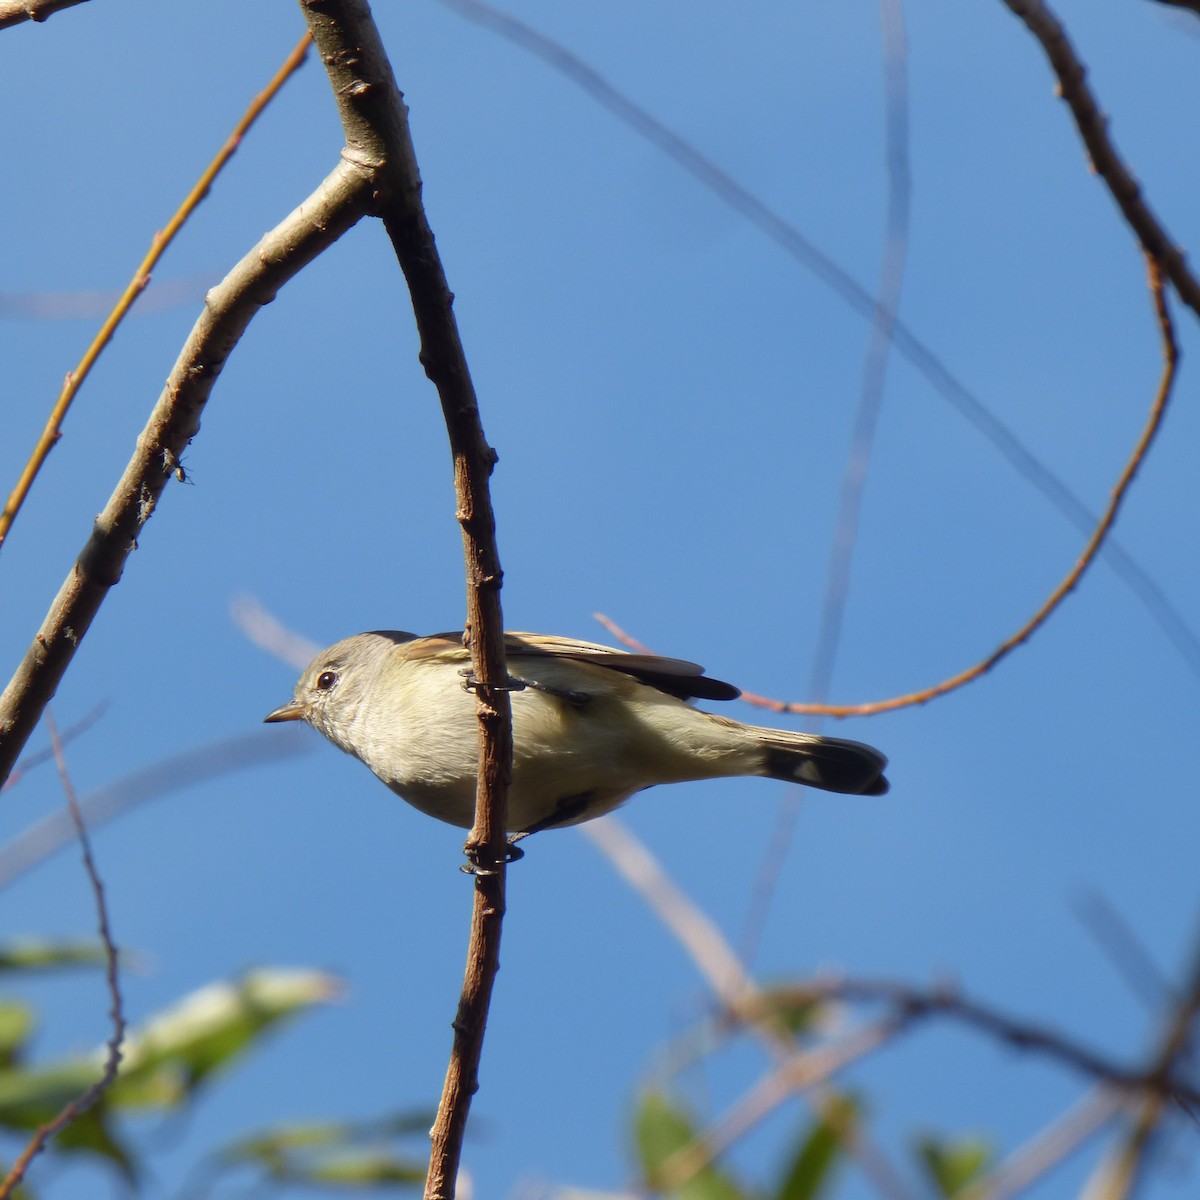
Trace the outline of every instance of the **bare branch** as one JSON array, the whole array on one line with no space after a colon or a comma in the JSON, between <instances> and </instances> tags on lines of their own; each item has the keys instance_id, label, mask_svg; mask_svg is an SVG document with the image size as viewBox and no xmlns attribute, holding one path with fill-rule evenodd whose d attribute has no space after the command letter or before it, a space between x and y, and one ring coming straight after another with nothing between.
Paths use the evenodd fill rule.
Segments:
<instances>
[{"instance_id":1,"label":"bare branch","mask_svg":"<svg viewBox=\"0 0 1200 1200\"><path fill-rule=\"evenodd\" d=\"M1125 1099L1114 1090L1101 1086L1093 1089L1080 1102L1052 1121L998 1165L961 1191L955 1200L1002 1200L1020 1194L1037 1179L1066 1160L1110 1121L1123 1105Z\"/></svg>"},{"instance_id":2,"label":"bare branch","mask_svg":"<svg viewBox=\"0 0 1200 1200\"><path fill-rule=\"evenodd\" d=\"M1167 1016L1158 1048L1145 1076L1147 1091L1123 1141L1089 1186L1085 1194L1087 1200L1124 1200L1132 1194L1143 1171L1154 1136L1171 1099L1194 1110L1200 1106L1200 1099L1194 1090L1184 1090L1173 1078L1174 1070L1190 1055L1194 1040L1194 1027L1200 1012L1200 939L1198 939L1187 985L1182 996Z\"/></svg>"},{"instance_id":3,"label":"bare branch","mask_svg":"<svg viewBox=\"0 0 1200 1200\"><path fill-rule=\"evenodd\" d=\"M466 638L472 653L473 686L478 693L479 769L475 821L466 846L483 866L476 874L473 913L464 984L455 1021L453 1046L439 1110L431 1135L432 1149L425 1194L428 1200L453 1198L470 1100L478 1086L478 1067L499 954L505 896L507 790L512 760L512 734L500 593L502 579L488 480L497 457L484 436L474 389L452 309L453 300L421 200L421 184L404 103L365 0L301 0L301 5L328 72L347 139L345 155L371 169L378 185L378 208L407 281L421 344L420 359L440 398L450 441L467 573Z\"/></svg>"},{"instance_id":4,"label":"bare branch","mask_svg":"<svg viewBox=\"0 0 1200 1200\"><path fill-rule=\"evenodd\" d=\"M1163 275L1172 283L1183 302L1200 317L1200 282L1190 271L1183 252L1143 199L1140 185L1121 158L1108 134L1108 122L1086 82L1086 68L1076 54L1061 23L1041 0L1003 0L1007 7L1022 20L1041 45L1059 81L1059 94L1069 107L1094 169L1106 185L1146 254L1160 264Z\"/></svg>"},{"instance_id":5,"label":"bare branch","mask_svg":"<svg viewBox=\"0 0 1200 1200\"><path fill-rule=\"evenodd\" d=\"M829 1123L881 1195L896 1200L909 1200L911 1193L904 1180L862 1130L849 1125L836 1104L831 1104L821 1086L829 1071L815 1070L812 1053L798 1049L793 1033L779 1017L711 920L676 886L647 848L611 814L578 826L581 833L598 848L684 947L725 1011L746 1025L772 1056L780 1070L762 1085L770 1092L783 1079L791 1079L790 1093L803 1093L820 1117ZM831 1061L844 1052L847 1062L885 1042L886 1035L876 1040L869 1030L861 1042L852 1039L843 1046L831 1048ZM697 1171L707 1160L698 1150Z\"/></svg>"},{"instance_id":6,"label":"bare branch","mask_svg":"<svg viewBox=\"0 0 1200 1200\"><path fill-rule=\"evenodd\" d=\"M690 143L662 123L561 43L482 0L437 0L444 7L492 31L539 59L592 97L611 114L666 155L728 207L751 224L845 302L858 317L873 322L878 318L877 301L842 267L826 255L799 230ZM1058 512L1086 536L1094 530L1098 517L1051 468L1036 456L909 326L893 313L891 334L895 348L931 386L994 446L1016 472L1040 492ZM1200 677L1200 640L1165 591L1115 537L1106 540L1104 558L1187 662L1193 673Z\"/></svg>"},{"instance_id":7,"label":"bare branch","mask_svg":"<svg viewBox=\"0 0 1200 1200\"><path fill-rule=\"evenodd\" d=\"M307 33L293 50L266 88L256 96L216 156L203 173L165 228L154 236L150 249L89 346L79 364L69 372L40 437L0 515L0 548L49 454L62 436L62 424L74 399L98 358L111 340L120 324L151 279L151 272L177 234L206 195L216 177L236 151L246 133L283 85L304 61L310 41Z\"/></svg>"},{"instance_id":8,"label":"bare branch","mask_svg":"<svg viewBox=\"0 0 1200 1200\"><path fill-rule=\"evenodd\" d=\"M95 898L99 931L106 957L106 980L109 994L112 1031L106 1045L106 1054L100 1078L79 1097L65 1106L57 1116L38 1128L0 1185L0 1200L8 1200L15 1188L20 1184L33 1160L51 1138L92 1107L116 1078L121 1060L121 1048L125 1032L125 1022L118 977L118 952L112 937L103 885L92 854L90 842L66 763L61 739L51 716L47 712L46 717L55 759L75 830L81 845L84 866Z\"/></svg>"},{"instance_id":9,"label":"bare branch","mask_svg":"<svg viewBox=\"0 0 1200 1200\"><path fill-rule=\"evenodd\" d=\"M762 1000L767 1005L784 1001L793 1005L835 1000L886 1004L900 1028L935 1016L949 1017L972 1026L1014 1049L1037 1051L1113 1088L1175 1099L1188 1104L1200 1103L1200 1088L1172 1074L1172 1064L1168 1064L1165 1075L1158 1067L1150 1071L1126 1068L1090 1050L1057 1031L1007 1016L995 1009L964 997L955 987L918 988L896 981L848 978L823 980L793 988L776 990Z\"/></svg>"},{"instance_id":10,"label":"bare branch","mask_svg":"<svg viewBox=\"0 0 1200 1200\"><path fill-rule=\"evenodd\" d=\"M261 240L206 297L206 307L192 331L139 438L131 460L18 669L0 698L0 783L8 775L110 589L119 582L123 569L188 443L198 431L202 411L228 357L256 313L273 299L278 289L361 218L370 202L369 176L353 163L344 160L308 199Z\"/></svg>"},{"instance_id":11,"label":"bare branch","mask_svg":"<svg viewBox=\"0 0 1200 1200\"><path fill-rule=\"evenodd\" d=\"M726 1114L691 1142L683 1146L665 1161L655 1179L656 1190L669 1194L679 1189L779 1107L798 1093L810 1090L889 1042L898 1030L895 1020L883 1020L856 1030L843 1039L789 1057L756 1083Z\"/></svg>"},{"instance_id":12,"label":"bare branch","mask_svg":"<svg viewBox=\"0 0 1200 1200\"><path fill-rule=\"evenodd\" d=\"M885 700L853 705L837 705L783 701L743 691L740 699L775 712L841 717L868 716L929 702L981 677L1026 641L1046 622L1076 586L1098 555L1165 416L1177 372L1180 355L1163 288L1163 277L1156 259L1147 256L1149 285L1162 347L1163 366L1156 392L1144 427L1110 495L1103 514L1076 563L1029 620L981 662L931 687ZM626 644L639 645L631 637L600 613L594 616Z\"/></svg>"},{"instance_id":13,"label":"bare branch","mask_svg":"<svg viewBox=\"0 0 1200 1200\"><path fill-rule=\"evenodd\" d=\"M28 21L41 22L61 10L85 2L85 0L0 0L0 30Z\"/></svg>"}]
</instances>

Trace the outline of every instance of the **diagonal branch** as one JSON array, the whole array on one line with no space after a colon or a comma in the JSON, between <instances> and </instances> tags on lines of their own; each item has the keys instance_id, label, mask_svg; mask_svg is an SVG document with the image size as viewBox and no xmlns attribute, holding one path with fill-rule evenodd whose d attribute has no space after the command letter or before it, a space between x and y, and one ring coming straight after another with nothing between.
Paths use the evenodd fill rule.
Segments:
<instances>
[{"instance_id":1,"label":"diagonal branch","mask_svg":"<svg viewBox=\"0 0 1200 1200\"><path fill-rule=\"evenodd\" d=\"M432 1145L425 1195L429 1200L453 1197L470 1100L478 1086L478 1067L496 971L504 911L507 795L512 759L512 734L500 593L502 579L488 481L497 457L484 436L475 393L452 308L453 300L421 200L421 182L403 101L366 0L301 0L301 6L330 78L346 136L345 156L370 168L376 181L378 209L408 284L421 345L420 360L439 394L453 455L455 487L466 563L467 603L466 639L472 652L473 688L478 692L479 762L475 823L467 838L467 853L485 866L476 872L472 923L463 988L455 1021L452 1051L438 1113L431 1135Z\"/></svg>"},{"instance_id":2,"label":"diagonal branch","mask_svg":"<svg viewBox=\"0 0 1200 1200\"><path fill-rule=\"evenodd\" d=\"M1190 270L1184 254L1143 198L1140 184L1122 160L1108 134L1108 122L1086 82L1086 69L1074 50L1062 25L1042 0L1003 0L1007 7L1023 22L1040 43L1059 82L1059 96L1069 107L1093 168L1104 182L1147 255L1156 260L1184 303L1200 317L1200 282Z\"/></svg>"},{"instance_id":3,"label":"diagonal branch","mask_svg":"<svg viewBox=\"0 0 1200 1200\"><path fill-rule=\"evenodd\" d=\"M0 0L0 30L27 21L41 22L60 10L85 2L85 0Z\"/></svg>"},{"instance_id":4,"label":"diagonal branch","mask_svg":"<svg viewBox=\"0 0 1200 1200\"><path fill-rule=\"evenodd\" d=\"M152 271L178 233L208 193L215 179L239 147L247 132L284 84L304 61L311 40L306 33L265 88L255 97L213 160L205 170L164 229L154 235L150 248L76 367L69 372L39 439L0 515L0 548L51 451L62 436L62 424L77 394L100 355L114 336L119 325L150 282Z\"/></svg>"},{"instance_id":5,"label":"diagonal branch","mask_svg":"<svg viewBox=\"0 0 1200 1200\"><path fill-rule=\"evenodd\" d=\"M343 161L308 199L261 240L206 297L204 312L196 323L139 438L133 456L10 683L0 697L0 784L6 779L110 589L119 582L126 563L188 443L198 431L203 409L227 359L256 313L273 299L279 288L356 223L370 203L369 178L356 164Z\"/></svg>"}]
</instances>

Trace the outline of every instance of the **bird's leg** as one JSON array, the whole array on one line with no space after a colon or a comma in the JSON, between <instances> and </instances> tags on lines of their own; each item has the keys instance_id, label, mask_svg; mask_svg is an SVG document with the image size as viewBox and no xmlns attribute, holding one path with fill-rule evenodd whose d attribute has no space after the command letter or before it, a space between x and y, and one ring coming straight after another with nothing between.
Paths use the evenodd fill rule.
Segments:
<instances>
[{"instance_id":1,"label":"bird's leg","mask_svg":"<svg viewBox=\"0 0 1200 1200\"><path fill-rule=\"evenodd\" d=\"M560 688L522 677L513 677L513 682L518 684L522 687L541 692L563 700L577 707L582 707L589 703L592 697L589 693Z\"/></svg>"},{"instance_id":2,"label":"bird's leg","mask_svg":"<svg viewBox=\"0 0 1200 1200\"><path fill-rule=\"evenodd\" d=\"M478 693L484 686L480 680L474 678L471 667L461 669L458 673L463 679L462 687L465 691ZM527 685L527 681L510 675L506 684L494 686L489 690L513 692L524 690Z\"/></svg>"},{"instance_id":3,"label":"bird's leg","mask_svg":"<svg viewBox=\"0 0 1200 1200\"><path fill-rule=\"evenodd\" d=\"M464 846L464 853L469 862L460 866L461 872L471 875L484 877L497 874L497 864L491 857L486 846ZM506 847L503 862L508 866L524 857L524 851L514 844L514 839L524 835L508 835L508 843Z\"/></svg>"},{"instance_id":4,"label":"bird's leg","mask_svg":"<svg viewBox=\"0 0 1200 1200\"><path fill-rule=\"evenodd\" d=\"M508 834L509 851L518 851L518 858L522 853L516 843L535 833L569 823L585 813L594 799L595 793L590 791L566 797L559 800L551 814L522 831Z\"/></svg>"}]
</instances>

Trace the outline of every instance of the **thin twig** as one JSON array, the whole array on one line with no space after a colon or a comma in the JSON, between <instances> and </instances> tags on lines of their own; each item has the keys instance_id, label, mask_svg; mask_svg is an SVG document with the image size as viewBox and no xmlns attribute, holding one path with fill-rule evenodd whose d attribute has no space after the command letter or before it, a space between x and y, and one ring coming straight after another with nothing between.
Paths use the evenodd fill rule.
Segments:
<instances>
[{"instance_id":1,"label":"thin twig","mask_svg":"<svg viewBox=\"0 0 1200 1200\"><path fill-rule=\"evenodd\" d=\"M272 300L283 285L357 222L371 203L371 176L355 163L343 159L316 191L259 242L206 297L205 309L194 326L138 441L131 459L14 676L0 698L0 782L6 779L110 589L116 585L144 527L189 443L198 431L201 414L227 359L255 315Z\"/></svg>"},{"instance_id":2,"label":"thin twig","mask_svg":"<svg viewBox=\"0 0 1200 1200\"><path fill-rule=\"evenodd\" d=\"M283 85L304 61L311 39L306 33L264 90L256 96L216 156L205 170L165 228L154 236L149 250L75 369L69 372L38 441L0 515L0 548L4 542L37 476L53 448L62 437L62 424L73 401L88 374L137 298L150 282L152 271L174 238L207 194L216 177L236 151L246 133Z\"/></svg>"},{"instance_id":3,"label":"thin twig","mask_svg":"<svg viewBox=\"0 0 1200 1200\"><path fill-rule=\"evenodd\" d=\"M233 737L217 739L145 766L81 797L80 804L87 826L92 829L150 801L246 768L287 759L309 752L316 744L309 730L295 726L278 730L264 730ZM38 820L0 845L0 890L65 847L75 836L70 816L60 809Z\"/></svg>"},{"instance_id":4,"label":"thin twig","mask_svg":"<svg viewBox=\"0 0 1200 1200\"><path fill-rule=\"evenodd\" d=\"M479 769L474 823L466 847L484 867L475 873L474 904L464 983L455 1020L453 1046L438 1113L431 1135L432 1147L425 1192L427 1200L452 1199L471 1098L478 1087L478 1069L499 954L505 898L507 790L512 760L512 734L500 593L502 579L488 480L496 458L483 433L476 397L452 308L453 299L421 200L421 184L404 103L365 0L301 0L301 6L328 72L346 136L346 156L370 164L378 184L378 209L407 281L420 338L420 360L439 395L450 441L467 576L466 639L472 654L473 686L478 695Z\"/></svg>"},{"instance_id":5,"label":"thin twig","mask_svg":"<svg viewBox=\"0 0 1200 1200\"><path fill-rule=\"evenodd\" d=\"M742 691L741 700L777 712L840 717L869 716L902 708L924 704L980 678L1031 637L1042 626L1076 586L1097 557L1133 481L1164 419L1178 368L1179 353L1163 287L1163 276L1155 259L1147 257L1148 280L1162 346L1163 368L1146 423L1109 497L1104 513L1075 564L1027 623L978 664L929 688L884 700L854 705L813 704L780 700ZM615 635L632 644L632 639L613 623L597 614L597 618Z\"/></svg>"},{"instance_id":6,"label":"thin twig","mask_svg":"<svg viewBox=\"0 0 1200 1200\"><path fill-rule=\"evenodd\" d=\"M1108 122L1086 82L1086 68L1075 52L1062 25L1042 0L1003 0L1007 7L1022 20L1041 45L1058 80L1060 98L1069 106L1094 171L1103 180L1147 256L1155 260L1184 303L1200 317L1200 281L1191 273L1183 252L1143 199L1141 187L1118 153L1108 133Z\"/></svg>"},{"instance_id":7,"label":"thin twig","mask_svg":"<svg viewBox=\"0 0 1200 1200\"><path fill-rule=\"evenodd\" d=\"M54 751L52 746L37 752L26 755L20 760L0 789L1 792L13 787L31 770L54 758ZM98 704L82 718L62 732L61 739L64 746L68 745L98 721L108 709L109 703L106 699Z\"/></svg>"},{"instance_id":8,"label":"thin twig","mask_svg":"<svg viewBox=\"0 0 1200 1200\"><path fill-rule=\"evenodd\" d=\"M857 1029L843 1039L787 1058L761 1079L717 1121L693 1140L676 1151L663 1163L654 1180L655 1190L669 1194L679 1189L793 1096L813 1089L833 1076L891 1041L900 1028L895 1020L887 1019Z\"/></svg>"},{"instance_id":9,"label":"thin twig","mask_svg":"<svg viewBox=\"0 0 1200 1200\"><path fill-rule=\"evenodd\" d=\"M1177 1066L1191 1053L1194 1037L1194 1027L1200 1012L1200 937L1197 937L1187 983L1182 995L1167 1016L1159 1044L1145 1077L1150 1089L1143 1099L1124 1139L1085 1191L1086 1200L1124 1200L1132 1194L1144 1169L1154 1136L1171 1100L1200 1108L1200 1098L1175 1086L1172 1078Z\"/></svg>"},{"instance_id":10,"label":"thin twig","mask_svg":"<svg viewBox=\"0 0 1200 1200\"><path fill-rule=\"evenodd\" d=\"M483 0L437 0L444 7L497 34L540 60L596 100L606 111L664 153L740 217L744 218L848 305L857 316L872 323L877 317L877 300L844 269L804 236L798 229L689 142L671 130L563 44ZM896 349L964 419L977 429L1024 479L1032 485L1084 536L1091 534L1098 516L987 407L915 332L893 314L892 337ZM1200 678L1200 640L1162 588L1114 536L1105 542L1103 558L1144 607L1154 622L1181 654L1193 673Z\"/></svg>"},{"instance_id":11,"label":"thin twig","mask_svg":"<svg viewBox=\"0 0 1200 1200\"><path fill-rule=\"evenodd\" d=\"M818 703L828 700L839 649L868 474L885 393L889 356L903 289L910 231L911 169L909 142L908 49L902 0L879 0L887 189L884 249L879 278L877 303L864 360L850 448L845 462L825 580L825 587L806 695ZM752 883L738 943L740 955L748 965L754 962L796 831L805 794L801 788L785 788L770 835Z\"/></svg>"},{"instance_id":12,"label":"thin twig","mask_svg":"<svg viewBox=\"0 0 1200 1200\"><path fill-rule=\"evenodd\" d=\"M83 863L95 900L99 932L106 958L106 980L110 1002L111 1034L106 1044L106 1053L101 1077L80 1096L66 1105L54 1119L39 1126L0 1185L0 1200L7 1200L23 1179L31 1163L51 1138L91 1108L116 1079L121 1060L121 1049L126 1028L118 976L118 952L112 936L103 884L93 857L90 842L66 763L61 740L51 714L47 711L46 721L60 778L82 852Z\"/></svg>"},{"instance_id":13,"label":"thin twig","mask_svg":"<svg viewBox=\"0 0 1200 1200\"><path fill-rule=\"evenodd\" d=\"M274 657L298 670L303 670L320 650L320 646L289 628L252 596L240 595L233 600L230 607L231 616L235 624L252 643Z\"/></svg>"},{"instance_id":14,"label":"thin twig","mask_svg":"<svg viewBox=\"0 0 1200 1200\"><path fill-rule=\"evenodd\" d=\"M580 832L593 843L683 945L725 1012L738 1018L758 1038L780 1067L795 1061L798 1072L806 1069L802 1064L810 1061L808 1052L798 1051L794 1035L771 1006L714 924L672 881L648 849L611 814L579 826ZM861 1128L853 1127L817 1083L807 1090L802 1086L792 1088L808 1100L820 1118L827 1121L881 1195L896 1200L910 1200L911 1192L905 1182Z\"/></svg>"},{"instance_id":15,"label":"thin twig","mask_svg":"<svg viewBox=\"0 0 1200 1200\"><path fill-rule=\"evenodd\" d=\"M956 1200L1006 1200L1021 1193L1037 1179L1063 1162L1103 1128L1122 1107L1125 1098L1116 1091L1101 1086L1094 1089L1079 1103L1056 1118L982 1177L971 1183L956 1196Z\"/></svg>"},{"instance_id":16,"label":"thin twig","mask_svg":"<svg viewBox=\"0 0 1200 1200\"><path fill-rule=\"evenodd\" d=\"M1017 1050L1036 1051L1115 1089L1169 1098L1188 1104L1200 1104L1200 1088L1171 1071L1128 1069L1094 1052L1054 1030L1008 1016L995 1009L963 996L956 988L943 986L923 989L896 981L852 978L822 980L792 988L776 989L760 1001L767 1005L785 1003L790 1006L832 1001L886 1004L892 1011L893 1018L903 1025L937 1016L948 1017L969 1025Z\"/></svg>"}]
</instances>

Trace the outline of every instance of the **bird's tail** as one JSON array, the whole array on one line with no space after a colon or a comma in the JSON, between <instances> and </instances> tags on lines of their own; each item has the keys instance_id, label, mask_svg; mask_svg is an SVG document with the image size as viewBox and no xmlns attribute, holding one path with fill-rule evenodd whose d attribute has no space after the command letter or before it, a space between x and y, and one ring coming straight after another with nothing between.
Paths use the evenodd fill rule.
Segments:
<instances>
[{"instance_id":1,"label":"bird's tail","mask_svg":"<svg viewBox=\"0 0 1200 1200\"><path fill-rule=\"evenodd\" d=\"M883 795L890 786L883 773L887 765L886 757L869 745L855 741L751 726L761 743L763 757L757 775L797 783L837 793L869 795Z\"/></svg>"}]
</instances>

